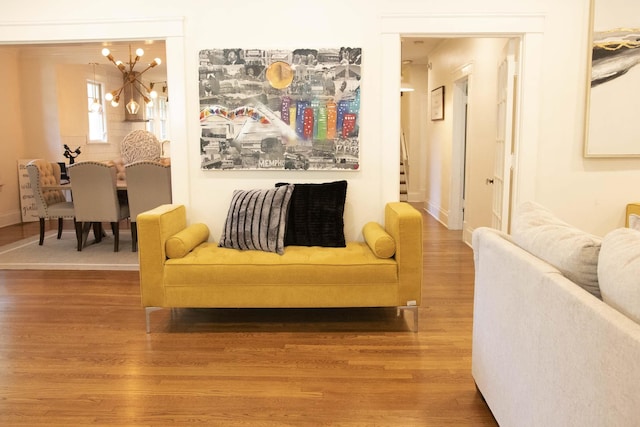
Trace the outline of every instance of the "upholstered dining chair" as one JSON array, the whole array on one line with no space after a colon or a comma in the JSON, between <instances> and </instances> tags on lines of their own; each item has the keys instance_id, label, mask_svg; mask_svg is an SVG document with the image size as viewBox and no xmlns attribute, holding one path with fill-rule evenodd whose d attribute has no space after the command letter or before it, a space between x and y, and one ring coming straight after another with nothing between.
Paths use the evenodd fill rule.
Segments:
<instances>
[{"instance_id":1,"label":"upholstered dining chair","mask_svg":"<svg viewBox=\"0 0 640 427\"><path fill-rule=\"evenodd\" d=\"M64 219L74 219L75 224L75 211L73 202L67 201L62 190L43 190L43 187L59 185L61 173L60 164L53 162L48 162L42 159L34 159L26 165L29 177L29 181L35 198L39 219L39 245L44 245L45 219L58 219L58 229L57 238L60 239L62 234Z\"/></svg>"},{"instance_id":2,"label":"upholstered dining chair","mask_svg":"<svg viewBox=\"0 0 640 427\"><path fill-rule=\"evenodd\" d=\"M125 165L127 185L127 190L129 205L131 222L132 244L132 252L137 251L137 223L136 219L138 214L154 208L163 204L170 204L172 201L171 178L171 166L153 161L140 161Z\"/></svg>"},{"instance_id":3,"label":"upholstered dining chair","mask_svg":"<svg viewBox=\"0 0 640 427\"><path fill-rule=\"evenodd\" d=\"M129 217L129 208L127 203L119 200L116 182L116 169L113 163L108 163L92 161L86 161L70 165L68 170L72 186L72 191L76 214L76 227L78 231L78 251L82 250L85 245L89 232L93 225L96 236L96 241L100 241L102 235L101 226L102 222L109 222L114 236L114 253L119 251L120 221Z\"/></svg>"}]
</instances>

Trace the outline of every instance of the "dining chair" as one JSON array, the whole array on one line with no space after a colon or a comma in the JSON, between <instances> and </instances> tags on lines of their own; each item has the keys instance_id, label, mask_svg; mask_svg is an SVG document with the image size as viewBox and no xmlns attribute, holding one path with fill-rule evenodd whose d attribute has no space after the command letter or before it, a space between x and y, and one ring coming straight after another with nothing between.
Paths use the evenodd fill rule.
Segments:
<instances>
[{"instance_id":1,"label":"dining chair","mask_svg":"<svg viewBox=\"0 0 640 427\"><path fill-rule=\"evenodd\" d=\"M124 198L119 199L116 181L116 170L114 164L94 161L85 161L70 165L68 169L72 186L72 191L76 214L76 227L78 231L78 251L82 250L85 245L89 232L93 226L96 242L100 241L102 235L101 226L102 222L109 222L114 236L114 253L119 251L119 229L120 221L129 217L129 207Z\"/></svg>"},{"instance_id":2,"label":"dining chair","mask_svg":"<svg viewBox=\"0 0 640 427\"><path fill-rule=\"evenodd\" d=\"M58 229L57 238L60 239L62 234L64 219L73 219L75 225L75 210L73 202L67 201L63 191L55 189L47 190L43 190L43 187L60 185L61 170L59 164L54 162L48 162L42 159L33 159L26 166L28 172L30 185L32 189L36 203L39 219L39 245L44 245L45 219L58 219Z\"/></svg>"},{"instance_id":3,"label":"dining chair","mask_svg":"<svg viewBox=\"0 0 640 427\"><path fill-rule=\"evenodd\" d=\"M127 190L129 205L131 222L132 244L132 251L137 252L137 223L136 219L138 214L154 208L163 204L172 204L171 174L171 166L153 161L140 161L129 164L125 166L126 174Z\"/></svg>"}]
</instances>

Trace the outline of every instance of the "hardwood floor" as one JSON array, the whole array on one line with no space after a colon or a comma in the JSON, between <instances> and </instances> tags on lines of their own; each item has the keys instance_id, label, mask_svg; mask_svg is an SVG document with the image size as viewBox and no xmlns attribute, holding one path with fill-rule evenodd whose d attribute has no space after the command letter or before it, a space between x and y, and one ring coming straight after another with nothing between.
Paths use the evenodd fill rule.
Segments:
<instances>
[{"instance_id":1,"label":"hardwood floor","mask_svg":"<svg viewBox=\"0 0 640 427\"><path fill-rule=\"evenodd\" d=\"M140 305L137 272L37 271L0 271L0 425L82 426L86 425L149 426L180 425L238 426L496 426L496 422L475 387L470 371L473 291L473 262L471 249L461 242L461 232L447 230L429 215L424 215L424 284L418 334L409 331L410 316L397 318L395 310L377 309L281 310L162 310L151 314L152 334L145 334L144 312ZM0 228L1 245L38 233L37 224Z\"/></svg>"}]
</instances>

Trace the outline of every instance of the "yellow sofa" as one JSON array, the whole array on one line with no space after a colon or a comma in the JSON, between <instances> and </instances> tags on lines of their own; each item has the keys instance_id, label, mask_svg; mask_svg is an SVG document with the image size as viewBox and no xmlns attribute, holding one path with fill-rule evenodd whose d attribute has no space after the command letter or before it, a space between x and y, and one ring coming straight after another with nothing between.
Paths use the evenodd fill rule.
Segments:
<instances>
[{"instance_id":1,"label":"yellow sofa","mask_svg":"<svg viewBox=\"0 0 640 427\"><path fill-rule=\"evenodd\" d=\"M150 313L159 308L300 308L357 307L396 307L413 311L413 328L417 331L418 307L420 303L423 267L422 248L422 216L414 207L405 202L392 202L385 206L385 227L371 222L363 228L364 242L348 242L345 248L287 246L283 255L269 252L220 248L216 242L208 242L209 231L205 224L187 224L185 205L164 205L137 216L139 246L141 300L145 308L148 333Z\"/></svg>"}]
</instances>

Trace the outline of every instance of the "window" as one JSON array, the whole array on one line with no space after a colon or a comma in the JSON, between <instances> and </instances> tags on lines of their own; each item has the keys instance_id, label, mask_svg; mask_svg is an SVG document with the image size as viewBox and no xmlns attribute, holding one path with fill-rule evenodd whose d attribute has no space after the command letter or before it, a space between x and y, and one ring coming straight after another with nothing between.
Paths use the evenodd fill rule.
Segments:
<instances>
[{"instance_id":1,"label":"window","mask_svg":"<svg viewBox=\"0 0 640 427\"><path fill-rule=\"evenodd\" d=\"M106 125L106 120L104 112L102 83L94 81L88 80L87 83L88 108L89 134L89 142L99 142L103 143L107 142Z\"/></svg>"},{"instance_id":2,"label":"window","mask_svg":"<svg viewBox=\"0 0 640 427\"><path fill-rule=\"evenodd\" d=\"M152 106L146 106L147 131L154 133L160 142L169 139L167 109L167 98L163 96L158 96L155 100Z\"/></svg>"}]
</instances>

